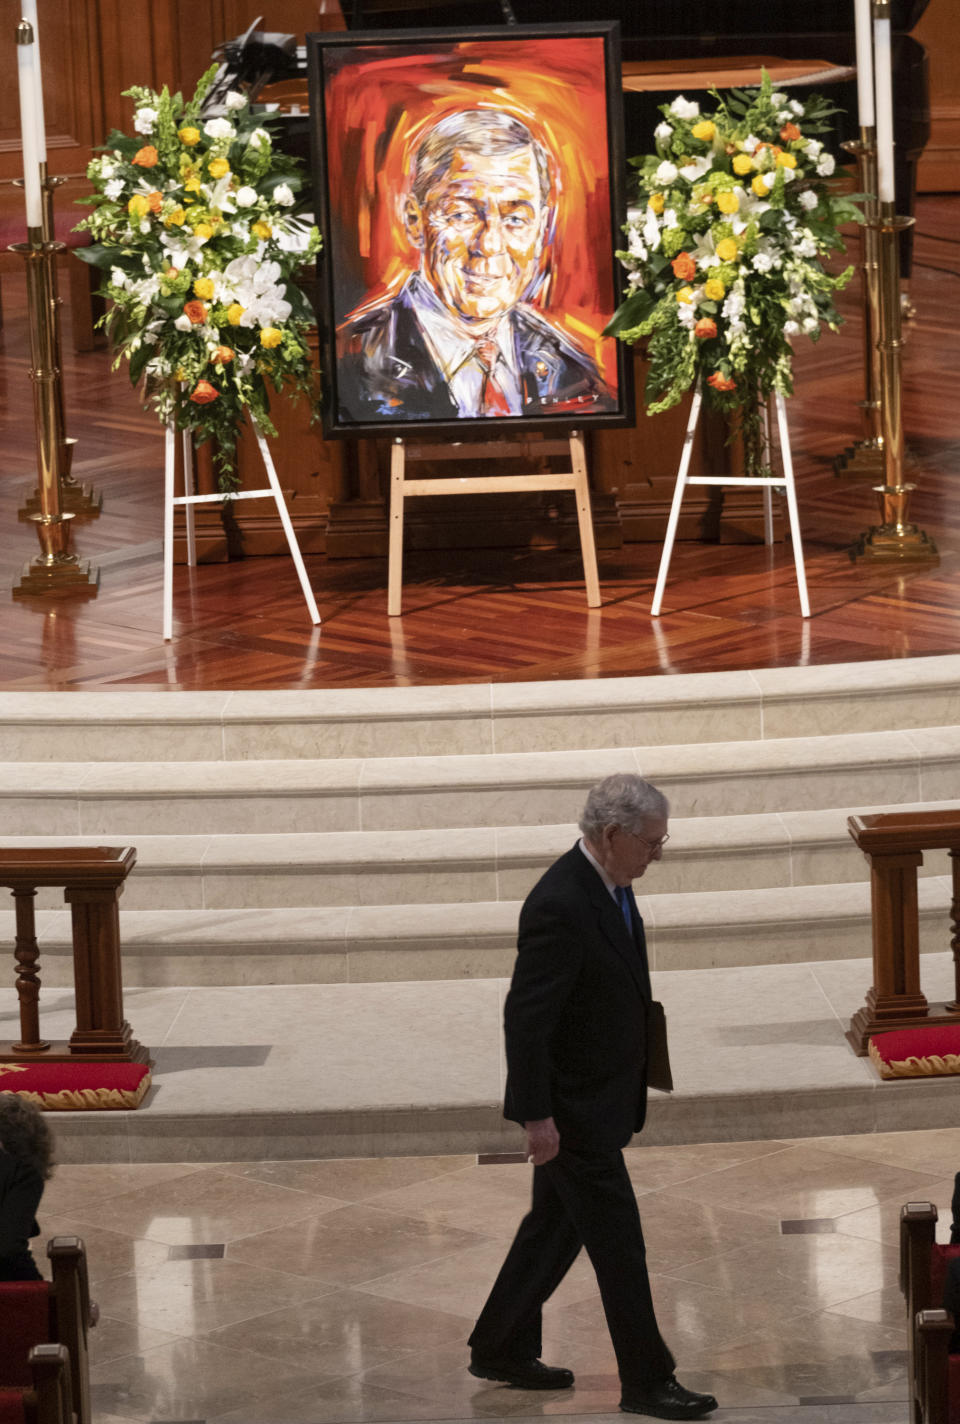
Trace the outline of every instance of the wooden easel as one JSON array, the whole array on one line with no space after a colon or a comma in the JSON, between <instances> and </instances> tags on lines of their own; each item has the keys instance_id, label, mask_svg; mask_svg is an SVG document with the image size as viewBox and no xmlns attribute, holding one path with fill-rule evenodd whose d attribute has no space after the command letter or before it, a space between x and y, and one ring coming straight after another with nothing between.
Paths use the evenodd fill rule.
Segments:
<instances>
[{"instance_id":1,"label":"wooden easel","mask_svg":"<svg viewBox=\"0 0 960 1424\"><path fill-rule=\"evenodd\" d=\"M601 604L583 434L571 430L568 440L546 439L540 442L521 440L503 445L510 458L521 456L536 458L569 454L571 468L549 473L469 476L443 475L418 479L407 478L407 462L443 459L472 460L496 458L489 442L453 444L407 444L402 437L396 437L392 446L388 578L388 616L399 616L402 611L402 577L405 500L421 496L568 490L575 492L587 603L590 608Z\"/></svg>"}]
</instances>

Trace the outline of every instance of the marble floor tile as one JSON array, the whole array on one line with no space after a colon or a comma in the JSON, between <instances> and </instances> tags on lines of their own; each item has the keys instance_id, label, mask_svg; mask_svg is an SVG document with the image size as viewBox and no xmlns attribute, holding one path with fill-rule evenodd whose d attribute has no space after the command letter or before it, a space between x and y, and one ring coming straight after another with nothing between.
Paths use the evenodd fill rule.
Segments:
<instances>
[{"instance_id":1,"label":"marble floor tile","mask_svg":"<svg viewBox=\"0 0 960 1424\"><path fill-rule=\"evenodd\" d=\"M849 1137L828 1137L811 1139L811 1144L830 1152L940 1176L952 1175L960 1170L960 1127L938 1129L879 1133Z\"/></svg>"},{"instance_id":2,"label":"marble floor tile","mask_svg":"<svg viewBox=\"0 0 960 1424\"><path fill-rule=\"evenodd\" d=\"M925 1185L922 1190L908 1198L893 1198L869 1207L837 1217L835 1223L837 1232L894 1245L899 1243L899 1223L901 1206L907 1199L931 1202L938 1208L938 1231L941 1239L947 1240L951 1217L951 1201L954 1188L954 1177L950 1176Z\"/></svg>"},{"instance_id":3,"label":"marble floor tile","mask_svg":"<svg viewBox=\"0 0 960 1424\"><path fill-rule=\"evenodd\" d=\"M43 1202L44 1209L57 1214L66 1214L80 1203L91 1202L97 1203L140 1188L148 1188L203 1169L201 1164L157 1163L114 1163L110 1164L59 1164L44 1191Z\"/></svg>"},{"instance_id":4,"label":"marble floor tile","mask_svg":"<svg viewBox=\"0 0 960 1424\"><path fill-rule=\"evenodd\" d=\"M98 1324L88 1332L88 1347L91 1366L95 1367L131 1355L139 1355L162 1345L171 1343L181 1337L180 1332L161 1330L143 1323L136 1319L112 1317L101 1312Z\"/></svg>"},{"instance_id":5,"label":"marble floor tile","mask_svg":"<svg viewBox=\"0 0 960 1424\"><path fill-rule=\"evenodd\" d=\"M699 1143L662 1148L639 1145L628 1147L623 1154L636 1193L648 1192L713 1173L719 1169L742 1164L782 1151L795 1144L772 1140L751 1142Z\"/></svg>"},{"instance_id":6,"label":"marble floor tile","mask_svg":"<svg viewBox=\"0 0 960 1424\"><path fill-rule=\"evenodd\" d=\"M227 1164L220 1171L273 1185L296 1189L344 1202L358 1202L417 1183L433 1181L472 1165L476 1159L468 1156L443 1156L439 1157L373 1158L340 1159L317 1161L261 1162Z\"/></svg>"},{"instance_id":7,"label":"marble floor tile","mask_svg":"<svg viewBox=\"0 0 960 1424\"><path fill-rule=\"evenodd\" d=\"M77 1236L84 1242L88 1264L88 1275L91 1286L96 1287L103 1281L117 1275L143 1272L162 1265L168 1258L169 1247L164 1243L92 1226L68 1216L47 1216L44 1198L38 1217L42 1243L57 1235ZM33 1243L38 1265L45 1276L49 1276L49 1264L43 1247L38 1243Z\"/></svg>"}]
</instances>

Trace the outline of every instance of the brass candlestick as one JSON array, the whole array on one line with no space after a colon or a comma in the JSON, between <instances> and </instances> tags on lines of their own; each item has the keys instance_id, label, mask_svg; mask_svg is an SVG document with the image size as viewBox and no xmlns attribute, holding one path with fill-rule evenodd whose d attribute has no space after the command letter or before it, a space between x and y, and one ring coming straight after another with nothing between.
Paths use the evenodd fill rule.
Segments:
<instances>
[{"instance_id":1,"label":"brass candlestick","mask_svg":"<svg viewBox=\"0 0 960 1424\"><path fill-rule=\"evenodd\" d=\"M903 481L904 445L902 414L902 341L901 330L899 234L915 220L896 215L894 202L880 202L876 226L879 244L880 386L881 425L883 445L883 484L874 487L880 502L881 523L863 534L851 553L851 557L882 561L938 561L936 546L926 534L908 521L909 501L915 486Z\"/></svg>"},{"instance_id":2,"label":"brass candlestick","mask_svg":"<svg viewBox=\"0 0 960 1424\"><path fill-rule=\"evenodd\" d=\"M25 567L13 593L14 598L73 595L96 596L99 574L69 551L69 522L74 516L61 508L60 493L64 451L59 403L59 372L55 358L53 265L65 244L43 240L42 228L28 228L28 242L13 245L12 249L24 257L26 263L31 365L39 472L39 513L31 517L36 524L42 553Z\"/></svg>"},{"instance_id":3,"label":"brass candlestick","mask_svg":"<svg viewBox=\"0 0 960 1424\"><path fill-rule=\"evenodd\" d=\"M77 440L67 436L62 374L62 325L61 321L62 299L59 294L57 267L55 261L51 268L51 292L54 363L56 371L57 438L61 447L61 509L83 519L98 518L102 507L102 496L89 485L80 484L73 479L71 471L73 452ZM42 197L42 237L44 242L52 242L56 239L53 200L56 189L69 180L60 176L49 176L46 163L40 165ZM18 513L20 521L34 520L42 510L39 485ZM64 250L62 243L57 251Z\"/></svg>"},{"instance_id":4,"label":"brass candlestick","mask_svg":"<svg viewBox=\"0 0 960 1424\"><path fill-rule=\"evenodd\" d=\"M834 469L837 477L880 479L884 478L882 420L880 400L881 379L879 342L881 333L878 247L877 156L875 127L861 125L859 140L846 142L842 146L856 157L860 191L868 195L864 201L865 224L862 229L860 271L863 338L864 398L859 404L863 414L864 435L834 459Z\"/></svg>"}]
</instances>

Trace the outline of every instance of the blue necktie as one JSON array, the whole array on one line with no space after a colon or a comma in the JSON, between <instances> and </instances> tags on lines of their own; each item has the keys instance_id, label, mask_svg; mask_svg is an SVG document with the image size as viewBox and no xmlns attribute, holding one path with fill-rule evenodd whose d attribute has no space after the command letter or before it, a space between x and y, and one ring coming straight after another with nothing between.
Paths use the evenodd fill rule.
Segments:
<instances>
[{"instance_id":1,"label":"blue necktie","mask_svg":"<svg viewBox=\"0 0 960 1424\"><path fill-rule=\"evenodd\" d=\"M632 915L629 892L627 888L619 885L615 887L615 894L617 902L621 910L629 934L632 940L634 935Z\"/></svg>"}]
</instances>

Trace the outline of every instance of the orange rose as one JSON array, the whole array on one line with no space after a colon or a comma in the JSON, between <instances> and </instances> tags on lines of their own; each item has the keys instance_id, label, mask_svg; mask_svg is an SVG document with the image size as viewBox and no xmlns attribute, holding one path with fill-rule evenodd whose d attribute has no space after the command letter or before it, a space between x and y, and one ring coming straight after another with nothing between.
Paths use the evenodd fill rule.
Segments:
<instances>
[{"instance_id":1,"label":"orange rose","mask_svg":"<svg viewBox=\"0 0 960 1424\"><path fill-rule=\"evenodd\" d=\"M147 168L155 166L159 160L159 156L156 148L150 144L141 148L134 156L131 161L135 165Z\"/></svg>"},{"instance_id":2,"label":"orange rose","mask_svg":"<svg viewBox=\"0 0 960 1424\"><path fill-rule=\"evenodd\" d=\"M154 214L158 214L161 210L162 204L162 195L157 191L153 191L146 196L150 209Z\"/></svg>"},{"instance_id":3,"label":"orange rose","mask_svg":"<svg viewBox=\"0 0 960 1424\"><path fill-rule=\"evenodd\" d=\"M219 398L219 393L215 387L205 380L200 380L191 394L189 398L191 402L199 404L206 404L212 402Z\"/></svg>"},{"instance_id":4,"label":"orange rose","mask_svg":"<svg viewBox=\"0 0 960 1424\"><path fill-rule=\"evenodd\" d=\"M234 351L230 348L224 345L219 345L213 359L221 364L226 364L234 359Z\"/></svg>"},{"instance_id":5,"label":"orange rose","mask_svg":"<svg viewBox=\"0 0 960 1424\"><path fill-rule=\"evenodd\" d=\"M716 390L722 392L733 391L736 387L736 382L729 378L725 377L718 371L708 377L708 384Z\"/></svg>"},{"instance_id":6,"label":"orange rose","mask_svg":"<svg viewBox=\"0 0 960 1424\"><path fill-rule=\"evenodd\" d=\"M717 336L717 327L715 322L711 318L705 317L698 320L695 324L694 329L694 333L697 338L704 339L709 339Z\"/></svg>"},{"instance_id":7,"label":"orange rose","mask_svg":"<svg viewBox=\"0 0 960 1424\"><path fill-rule=\"evenodd\" d=\"M801 138L801 129L791 121L784 124L779 133L779 137L786 142L795 141Z\"/></svg>"},{"instance_id":8,"label":"orange rose","mask_svg":"<svg viewBox=\"0 0 960 1424\"><path fill-rule=\"evenodd\" d=\"M691 281L696 275L696 265L691 255L685 251L681 251L671 264L675 276L682 281Z\"/></svg>"},{"instance_id":9,"label":"orange rose","mask_svg":"<svg viewBox=\"0 0 960 1424\"><path fill-rule=\"evenodd\" d=\"M207 309L203 302L196 300L190 300L184 306L184 313L193 324L202 324L206 321L207 315Z\"/></svg>"}]
</instances>

